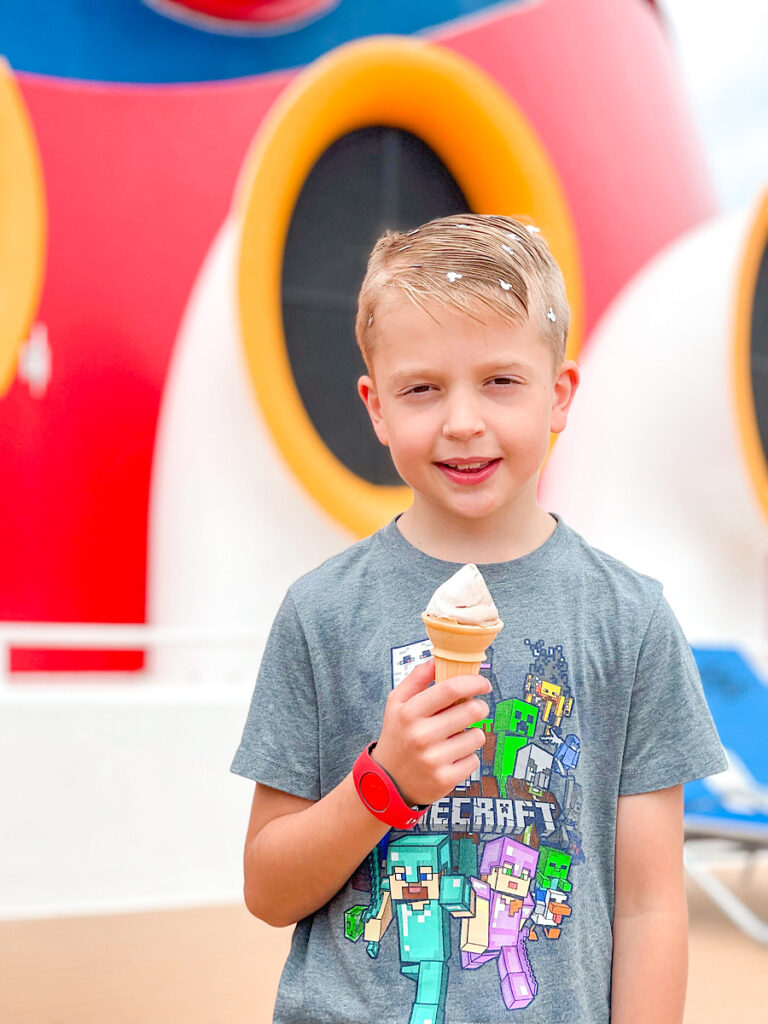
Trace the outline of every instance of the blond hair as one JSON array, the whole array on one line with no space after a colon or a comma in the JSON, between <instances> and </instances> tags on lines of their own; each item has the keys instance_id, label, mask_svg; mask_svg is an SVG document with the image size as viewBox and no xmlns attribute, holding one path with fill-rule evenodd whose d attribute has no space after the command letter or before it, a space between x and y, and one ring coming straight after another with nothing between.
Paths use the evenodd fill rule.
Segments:
<instances>
[{"instance_id":1,"label":"blond hair","mask_svg":"<svg viewBox=\"0 0 768 1024\"><path fill-rule=\"evenodd\" d=\"M538 228L509 217L495 215L459 214L432 220L408 233L388 231L374 244L359 295L356 322L356 339L369 371L376 342L376 318L386 297L402 294L432 317L426 303L460 312L484 324L489 313L517 326L532 318L543 341L550 347L556 371L564 359L570 315L562 274Z\"/></svg>"}]
</instances>

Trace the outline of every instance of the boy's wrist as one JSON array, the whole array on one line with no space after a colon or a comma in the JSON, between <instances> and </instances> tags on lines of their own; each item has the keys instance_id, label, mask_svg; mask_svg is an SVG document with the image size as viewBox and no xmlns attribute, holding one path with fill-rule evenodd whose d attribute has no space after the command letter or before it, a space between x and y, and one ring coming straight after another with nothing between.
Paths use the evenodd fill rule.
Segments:
<instances>
[{"instance_id":1,"label":"boy's wrist","mask_svg":"<svg viewBox=\"0 0 768 1024\"><path fill-rule=\"evenodd\" d=\"M371 814L392 827L410 829L417 823L430 805L409 804L389 772L372 756L376 743L368 744L358 757L353 768L353 777L356 789L361 800Z\"/></svg>"},{"instance_id":2,"label":"boy's wrist","mask_svg":"<svg viewBox=\"0 0 768 1024\"><path fill-rule=\"evenodd\" d=\"M380 740L372 744L368 747L372 760L385 771L387 775L392 782L401 798L408 807L424 810L431 805L419 803L409 792L402 787L395 776L394 766L397 760L388 754L383 760L381 756L381 744Z\"/></svg>"}]
</instances>

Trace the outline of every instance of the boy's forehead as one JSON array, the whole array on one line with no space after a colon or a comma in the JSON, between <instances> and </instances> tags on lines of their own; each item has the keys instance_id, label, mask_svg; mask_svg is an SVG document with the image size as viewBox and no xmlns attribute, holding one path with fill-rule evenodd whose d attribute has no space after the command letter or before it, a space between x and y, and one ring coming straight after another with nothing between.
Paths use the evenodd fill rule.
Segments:
<instances>
[{"instance_id":1,"label":"boy's forehead","mask_svg":"<svg viewBox=\"0 0 768 1024\"><path fill-rule=\"evenodd\" d=\"M387 305L376 315L372 358L374 369L379 370L387 381L405 375L418 374L455 365L457 356L478 369L492 371L501 367L527 369L549 359L547 344L540 337L531 321L516 325L490 313L482 323L461 311L443 308L431 302L424 311L403 296L387 300Z\"/></svg>"},{"instance_id":2,"label":"boy's forehead","mask_svg":"<svg viewBox=\"0 0 768 1024\"><path fill-rule=\"evenodd\" d=\"M412 327L428 330L461 330L476 333L488 328L501 327L512 328L513 324L491 310L479 307L470 314L457 306L448 305L422 296L418 304L403 293L392 291L382 297L377 305L374 317L377 332L405 323Z\"/></svg>"}]
</instances>

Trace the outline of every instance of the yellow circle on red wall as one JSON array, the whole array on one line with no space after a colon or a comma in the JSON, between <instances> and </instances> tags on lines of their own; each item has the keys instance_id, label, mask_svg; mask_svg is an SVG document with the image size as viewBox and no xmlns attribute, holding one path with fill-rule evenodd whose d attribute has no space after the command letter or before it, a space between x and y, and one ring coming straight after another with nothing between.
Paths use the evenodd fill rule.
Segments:
<instances>
[{"instance_id":1,"label":"yellow circle on red wall","mask_svg":"<svg viewBox=\"0 0 768 1024\"><path fill-rule=\"evenodd\" d=\"M247 159L236 196L235 212L243 219L238 272L238 307L248 369L262 411L286 463L317 502L339 522L361 537L377 529L410 504L408 487L375 485L351 472L328 448L310 420L293 377L284 334L281 300L282 260L293 211L305 181L318 158L339 138L364 127L387 126L411 132L432 148L464 193L472 211L523 217L539 226L564 274L572 315L568 356L574 356L580 348L583 328L583 291L576 233L559 178L533 127L500 87L473 63L434 43L406 37L375 37L341 46L300 73L279 97L261 127Z\"/></svg>"},{"instance_id":2,"label":"yellow circle on red wall","mask_svg":"<svg viewBox=\"0 0 768 1024\"><path fill-rule=\"evenodd\" d=\"M8 391L14 378L19 349L27 337L38 306L43 280L46 234L44 188L36 142L25 104L8 64L0 57L0 397Z\"/></svg>"}]
</instances>

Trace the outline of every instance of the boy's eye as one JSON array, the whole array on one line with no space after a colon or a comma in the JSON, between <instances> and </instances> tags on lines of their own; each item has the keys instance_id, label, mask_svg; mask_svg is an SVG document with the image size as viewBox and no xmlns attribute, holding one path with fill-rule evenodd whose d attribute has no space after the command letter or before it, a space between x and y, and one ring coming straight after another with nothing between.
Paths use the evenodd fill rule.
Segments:
<instances>
[{"instance_id":1,"label":"boy's eye","mask_svg":"<svg viewBox=\"0 0 768 1024\"><path fill-rule=\"evenodd\" d=\"M420 385L417 385L407 390L404 394L423 394L428 393L431 389L431 385L424 384Z\"/></svg>"}]
</instances>

